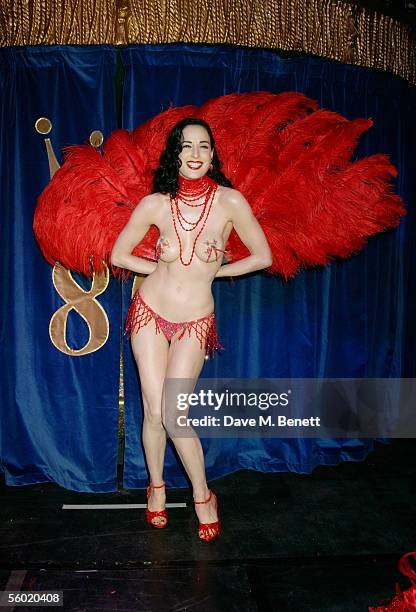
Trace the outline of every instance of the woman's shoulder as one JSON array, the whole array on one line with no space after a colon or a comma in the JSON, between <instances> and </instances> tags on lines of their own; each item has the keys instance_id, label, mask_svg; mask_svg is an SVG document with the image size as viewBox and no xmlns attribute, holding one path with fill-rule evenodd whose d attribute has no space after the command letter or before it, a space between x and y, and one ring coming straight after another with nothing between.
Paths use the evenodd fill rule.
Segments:
<instances>
[{"instance_id":1,"label":"woman's shoulder","mask_svg":"<svg viewBox=\"0 0 416 612\"><path fill-rule=\"evenodd\" d=\"M141 218L145 216L152 223L157 224L158 221L163 208L164 195L160 193L153 193L145 196L139 201L133 211L132 216L133 217Z\"/></svg>"},{"instance_id":2,"label":"woman's shoulder","mask_svg":"<svg viewBox=\"0 0 416 612\"><path fill-rule=\"evenodd\" d=\"M164 194L157 192L156 193L152 193L147 195L142 198L138 204L139 205L145 205L150 207L153 206L157 206L166 197L165 194Z\"/></svg>"},{"instance_id":3,"label":"woman's shoulder","mask_svg":"<svg viewBox=\"0 0 416 612\"><path fill-rule=\"evenodd\" d=\"M138 202L136 208L144 209L145 208L149 210L158 211L162 206L166 199L166 195L161 193L153 193L145 196Z\"/></svg>"},{"instance_id":4,"label":"woman's shoulder","mask_svg":"<svg viewBox=\"0 0 416 612\"><path fill-rule=\"evenodd\" d=\"M247 202L242 193L236 189L231 187L220 186L220 192L222 200L225 205L234 206L239 206L247 204Z\"/></svg>"}]
</instances>

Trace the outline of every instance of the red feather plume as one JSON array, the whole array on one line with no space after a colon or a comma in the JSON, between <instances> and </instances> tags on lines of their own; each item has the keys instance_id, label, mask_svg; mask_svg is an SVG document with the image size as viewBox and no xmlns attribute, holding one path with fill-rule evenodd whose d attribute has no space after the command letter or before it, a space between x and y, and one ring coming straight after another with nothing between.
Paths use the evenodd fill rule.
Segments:
<instances>
[{"instance_id":1,"label":"red feather plume","mask_svg":"<svg viewBox=\"0 0 416 612\"><path fill-rule=\"evenodd\" d=\"M147 121L130 134L124 130L117 130L108 138L101 154L88 145L67 148L65 162L38 199L34 223L35 235L47 260L52 263L58 260L67 268L89 275L95 270L101 272L103 260L108 264L114 242L143 196L151 192L153 176L170 130L178 121L188 116L197 116L208 122L215 136L217 153L223 162L223 172L248 200L267 237L273 253L273 262L269 271L290 279L304 266L324 265L335 257L348 257L363 247L370 236L399 224L401 216L406 214L402 199L392 191L391 180L398 175L387 155L379 153L357 161L350 161L358 140L373 124L371 119L349 120L334 112L318 108L317 102L296 91L277 94L260 92L223 96L209 101L200 108L189 106L168 110ZM153 259L158 230L153 226L132 253ZM228 260L235 261L250 254L233 229L227 247Z\"/></svg>"}]
</instances>

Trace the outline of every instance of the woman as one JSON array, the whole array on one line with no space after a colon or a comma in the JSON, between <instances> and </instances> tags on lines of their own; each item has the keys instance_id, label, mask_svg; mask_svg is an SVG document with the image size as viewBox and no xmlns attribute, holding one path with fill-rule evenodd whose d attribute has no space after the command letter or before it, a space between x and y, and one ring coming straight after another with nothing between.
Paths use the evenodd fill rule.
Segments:
<instances>
[{"instance_id":1,"label":"woman","mask_svg":"<svg viewBox=\"0 0 416 612\"><path fill-rule=\"evenodd\" d=\"M167 524L163 470L166 441L166 423L164 411L164 380L175 378L186 379L195 385L203 365L206 353L220 346L216 336L214 302L211 287L214 278L240 275L269 267L272 262L272 255L264 233L242 194L231 188L231 184L220 171L221 164L215 151L212 131L203 120L188 118L179 122L171 131L154 178L154 193L142 199L115 243L111 256L111 264L147 275L133 299L126 320L126 330L131 333L132 348L139 372L143 397L144 415L142 436L150 479L147 489L148 504L146 512L147 521L160 529ZM203 452L199 437L174 437L173 442L192 484L195 507L199 522L199 537L205 541L213 540L220 532L216 496L207 486ZM157 245L157 263L131 255L134 248L145 236L152 224L158 227L160 235ZM233 227L250 252L250 256L234 263L222 265L224 248Z\"/></svg>"}]
</instances>

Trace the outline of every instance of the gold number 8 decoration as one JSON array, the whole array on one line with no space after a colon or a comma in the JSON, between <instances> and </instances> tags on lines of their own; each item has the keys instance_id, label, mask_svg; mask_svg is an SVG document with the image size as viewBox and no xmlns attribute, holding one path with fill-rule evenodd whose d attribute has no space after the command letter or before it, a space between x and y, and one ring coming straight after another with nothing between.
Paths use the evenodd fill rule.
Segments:
<instances>
[{"instance_id":1,"label":"gold number 8 decoration","mask_svg":"<svg viewBox=\"0 0 416 612\"><path fill-rule=\"evenodd\" d=\"M74 280L70 271L59 264L55 264L52 273L53 284L58 293L65 302L52 316L49 326L49 334L52 342L57 349L66 354L73 356L79 356L88 354L98 350L104 345L109 336L109 322L106 312L95 298L105 291L109 283L109 271L107 265L104 272L100 274L94 273L90 290L86 291ZM89 332L89 338L86 344L80 349L73 349L67 344L66 335L67 318L70 310L75 310L87 324Z\"/></svg>"}]
</instances>

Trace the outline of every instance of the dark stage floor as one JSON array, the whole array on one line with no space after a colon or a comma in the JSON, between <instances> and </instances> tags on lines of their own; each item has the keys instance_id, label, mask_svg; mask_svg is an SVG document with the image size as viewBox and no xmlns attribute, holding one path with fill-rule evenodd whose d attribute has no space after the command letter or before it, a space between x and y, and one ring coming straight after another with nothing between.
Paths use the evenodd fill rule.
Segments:
<instances>
[{"instance_id":1,"label":"dark stage floor","mask_svg":"<svg viewBox=\"0 0 416 612\"><path fill-rule=\"evenodd\" d=\"M123 491L113 494L80 494L64 490L53 484L24 487L0 487L1 511L0 590L63 590L64 610L77 611L258 611L363 611L394 594L396 581L406 590L411 584L398 572L397 563L402 554L416 548L416 440L394 440L391 445L378 444L363 463L345 462L335 467L318 467L310 476L287 473L270 474L242 471L210 484L218 495L223 529L220 539L209 544L198 541L196 520L190 490L168 490L168 502L186 502L186 507L170 508L168 528L160 531L145 525L143 509L115 510L78 510L62 509L63 504L145 504L145 491ZM37 610L46 608L24 607L15 609Z\"/></svg>"}]
</instances>

